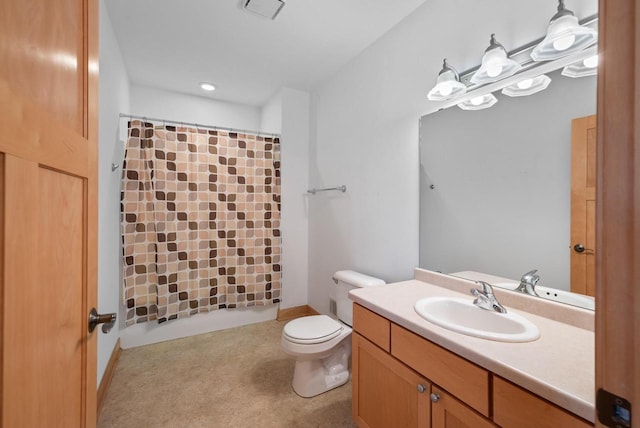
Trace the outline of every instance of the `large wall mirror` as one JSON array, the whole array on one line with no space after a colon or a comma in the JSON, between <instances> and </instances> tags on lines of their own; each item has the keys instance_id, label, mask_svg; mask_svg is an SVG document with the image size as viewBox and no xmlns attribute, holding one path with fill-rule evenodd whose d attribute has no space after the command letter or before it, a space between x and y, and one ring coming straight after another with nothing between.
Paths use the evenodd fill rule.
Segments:
<instances>
[{"instance_id":1,"label":"large wall mirror","mask_svg":"<svg viewBox=\"0 0 640 428\"><path fill-rule=\"evenodd\" d=\"M421 117L420 125L420 267L447 273L474 271L510 279L516 284L525 272L537 269L540 276L539 286L564 292L572 290L572 253L578 255L571 237L572 215L571 201L572 187L572 120L596 114L596 76L573 78L562 76L559 70L547 74L552 81L546 90L529 96L510 97L494 92L499 101L491 108L475 111L465 111L455 106ZM584 144L595 144L595 128L579 138L592 139ZM589 246L583 243L582 255L592 255ZM587 215L594 215L592 203L586 207Z\"/></svg>"}]
</instances>

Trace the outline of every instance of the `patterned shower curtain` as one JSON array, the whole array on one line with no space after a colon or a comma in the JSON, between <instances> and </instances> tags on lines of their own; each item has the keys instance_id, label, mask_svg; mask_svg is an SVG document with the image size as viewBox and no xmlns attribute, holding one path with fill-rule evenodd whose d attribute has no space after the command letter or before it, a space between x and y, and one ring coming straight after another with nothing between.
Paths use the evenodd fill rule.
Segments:
<instances>
[{"instance_id":1,"label":"patterned shower curtain","mask_svg":"<svg viewBox=\"0 0 640 428\"><path fill-rule=\"evenodd\" d=\"M160 125L134 120L129 123L127 147L123 167L121 202L121 226L123 249L123 283L127 325L153 320L160 322L218 309L268 305L281 302L280 174L280 147L278 138L208 129Z\"/></svg>"}]
</instances>

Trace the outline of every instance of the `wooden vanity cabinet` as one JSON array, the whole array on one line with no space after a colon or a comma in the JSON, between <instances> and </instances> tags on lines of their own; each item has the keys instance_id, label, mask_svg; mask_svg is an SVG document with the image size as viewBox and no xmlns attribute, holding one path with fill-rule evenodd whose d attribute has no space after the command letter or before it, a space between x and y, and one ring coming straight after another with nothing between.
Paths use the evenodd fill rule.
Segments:
<instances>
[{"instance_id":1,"label":"wooden vanity cabinet","mask_svg":"<svg viewBox=\"0 0 640 428\"><path fill-rule=\"evenodd\" d=\"M391 348L393 341L391 334L397 327L384 318L358 305L354 305L354 332L352 338L352 379L353 399L352 403L353 419L360 428L387 428L391 427L424 428L475 428L496 427L491 422L441 389L432 385L429 380L392 355ZM449 357L439 353L435 358L445 358L439 364L427 357L426 361L435 363L433 367L440 369L451 362ZM446 367L444 375L454 375ZM463 367L461 376L467 375L468 371ZM487 388L483 393L486 399ZM453 370L460 369L454 365Z\"/></svg>"},{"instance_id":2,"label":"wooden vanity cabinet","mask_svg":"<svg viewBox=\"0 0 640 428\"><path fill-rule=\"evenodd\" d=\"M594 427L590 423L453 353L359 305L354 304L352 366L353 418L360 428L416 427L429 428L488 428L492 427L515 428L581 428Z\"/></svg>"},{"instance_id":3,"label":"wooden vanity cabinet","mask_svg":"<svg viewBox=\"0 0 640 428\"><path fill-rule=\"evenodd\" d=\"M436 386L432 386L432 405L431 409L432 417L432 428L493 428L498 427L493 422L474 411L455 398Z\"/></svg>"},{"instance_id":4,"label":"wooden vanity cabinet","mask_svg":"<svg viewBox=\"0 0 640 428\"><path fill-rule=\"evenodd\" d=\"M352 381L353 397L352 406L353 418L360 428L387 428L391 427L426 428L430 427L430 385L427 380L357 333L353 333L352 364L353 376Z\"/></svg>"},{"instance_id":5,"label":"wooden vanity cabinet","mask_svg":"<svg viewBox=\"0 0 640 428\"><path fill-rule=\"evenodd\" d=\"M533 428L585 428L592 427L592 424L529 392L524 389L505 380L495 374L493 378L494 401L493 405L495 422L504 427Z\"/></svg>"}]
</instances>

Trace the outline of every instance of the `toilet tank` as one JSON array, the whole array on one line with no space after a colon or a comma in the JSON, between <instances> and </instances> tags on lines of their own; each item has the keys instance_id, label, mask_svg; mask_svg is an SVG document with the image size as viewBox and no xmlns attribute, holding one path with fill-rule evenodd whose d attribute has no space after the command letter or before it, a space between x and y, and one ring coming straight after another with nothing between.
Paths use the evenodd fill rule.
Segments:
<instances>
[{"instance_id":1,"label":"toilet tank","mask_svg":"<svg viewBox=\"0 0 640 428\"><path fill-rule=\"evenodd\" d=\"M349 291L357 288L381 285L386 283L381 279L373 277L357 272L349 270L343 270L335 273L333 279L337 287L336 305L337 307L337 316L341 321L350 326L353 324L353 309L352 302L348 296Z\"/></svg>"}]
</instances>

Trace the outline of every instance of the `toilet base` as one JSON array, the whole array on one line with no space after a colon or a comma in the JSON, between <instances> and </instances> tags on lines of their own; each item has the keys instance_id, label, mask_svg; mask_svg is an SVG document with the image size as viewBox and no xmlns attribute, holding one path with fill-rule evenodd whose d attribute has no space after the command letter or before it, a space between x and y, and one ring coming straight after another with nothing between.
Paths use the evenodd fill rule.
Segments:
<instances>
[{"instance_id":1,"label":"toilet base","mask_svg":"<svg viewBox=\"0 0 640 428\"><path fill-rule=\"evenodd\" d=\"M292 385L293 389L299 396L307 398L318 395L340 386L348 382L350 376L348 363L351 352L351 342L350 337L341 342L336 348L334 353L324 359L304 360L300 360L296 361Z\"/></svg>"}]
</instances>

